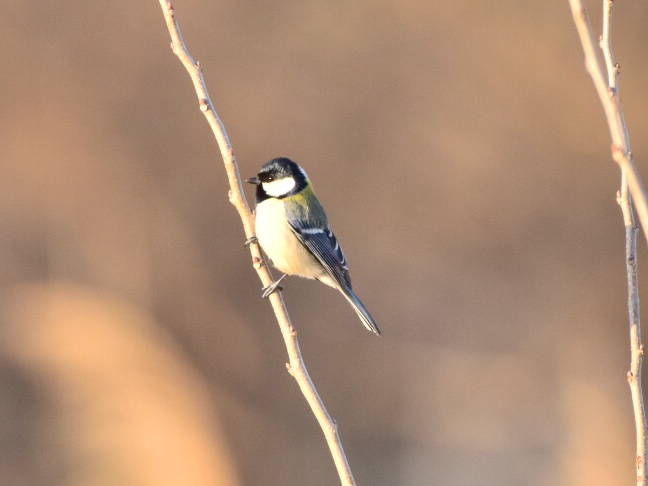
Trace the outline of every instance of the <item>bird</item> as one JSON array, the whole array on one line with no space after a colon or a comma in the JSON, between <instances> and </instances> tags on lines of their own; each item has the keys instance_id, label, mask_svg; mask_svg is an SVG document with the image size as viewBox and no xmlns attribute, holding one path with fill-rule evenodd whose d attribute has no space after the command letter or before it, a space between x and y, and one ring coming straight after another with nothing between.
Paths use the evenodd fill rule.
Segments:
<instances>
[{"instance_id":1,"label":"bird","mask_svg":"<svg viewBox=\"0 0 648 486\"><path fill-rule=\"evenodd\" d=\"M325 210L314 192L313 186L304 169L288 157L278 157L270 160L263 165L256 176L245 181L256 186L255 232L257 236L248 242L258 242L272 264L284 274L277 280L263 289L263 297L267 298L274 292L281 289L280 284L288 275L292 275L317 280L340 291L353 308L367 329L380 337L381 333L376 321L353 291L346 257L334 233L330 228Z\"/></svg>"}]
</instances>

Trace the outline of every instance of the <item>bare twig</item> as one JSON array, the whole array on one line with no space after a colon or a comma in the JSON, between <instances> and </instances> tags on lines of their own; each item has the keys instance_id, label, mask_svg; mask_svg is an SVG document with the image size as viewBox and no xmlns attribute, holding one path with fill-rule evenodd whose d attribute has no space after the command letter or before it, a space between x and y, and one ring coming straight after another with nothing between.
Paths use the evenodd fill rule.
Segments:
<instances>
[{"instance_id":1,"label":"bare twig","mask_svg":"<svg viewBox=\"0 0 648 486\"><path fill-rule=\"evenodd\" d=\"M224 126L217 114L207 90L200 63L195 61L190 54L183 40L172 4L167 0L159 0L172 41L171 46L174 53L180 60L190 75L199 101L199 106L211 128L219 146L230 186L229 199L239 213L248 242L254 236L254 216L251 212L244 194L236 160ZM281 331L289 357L289 362L286 366L290 374L294 377L311 408L323 431L330 449L342 486L355 486L355 482L341 443L336 422L329 415L309 375L301 354L295 330L292 325L281 294L275 291L269 298ZM271 284L273 280L257 244L249 245L254 267L264 286Z\"/></svg>"},{"instance_id":2,"label":"bare twig","mask_svg":"<svg viewBox=\"0 0 648 486\"><path fill-rule=\"evenodd\" d=\"M597 44L593 35L588 16L580 0L569 0L574 20L585 54L586 68L592 79L605 113L612 140L612 152L613 158L625 172L631 194L637 210L642 228L648 229L648 198L644 184L636 166L630 148L622 110L618 95L615 88L610 89L602 62L596 48ZM648 244L648 231L644 231L644 235Z\"/></svg>"},{"instance_id":3,"label":"bare twig","mask_svg":"<svg viewBox=\"0 0 648 486\"><path fill-rule=\"evenodd\" d=\"M636 245L637 228L634 219L631 197L628 192L627 174L629 169L624 153L631 153L627 128L621 107L619 104L620 118L627 151L614 151L613 156L622 169L622 178L621 189L618 200L622 210L624 220L626 236L626 263L628 294L628 306L630 329L631 359L631 366L628 375L628 381L631 391L636 429L636 476L637 484L642 486L646 484L646 419L642 393L641 374L643 347L641 343L640 308L638 289ZM615 62L612 46L612 25L611 21L613 5L613 0L603 0L603 33L600 44L604 56L608 77L608 90L618 98L618 87L619 65Z\"/></svg>"},{"instance_id":4,"label":"bare twig","mask_svg":"<svg viewBox=\"0 0 648 486\"><path fill-rule=\"evenodd\" d=\"M642 486L646 485L646 422L641 381L641 370L643 351L643 347L641 343L640 308L638 290L636 249L636 238L637 228L634 222L631 205L626 185L625 192L619 191L617 201L621 207L626 224L625 228L626 236L626 263L628 294L628 305L630 328L631 360L631 366L627 376L632 398L636 429L636 468L637 484Z\"/></svg>"},{"instance_id":5,"label":"bare twig","mask_svg":"<svg viewBox=\"0 0 648 486\"><path fill-rule=\"evenodd\" d=\"M646 485L646 421L641 382L641 371L643 348L641 343L640 310L638 291L636 250L636 237L637 229L634 219L631 194L636 202L644 233L648 239L646 220L648 213L646 202L646 192L640 176L632 158L628 133L618 93L618 82L619 68L614 59L611 34L611 20L613 0L603 0L603 33L600 43L605 62L605 70L594 46L594 38L586 12L580 0L570 0L573 16L585 53L587 69L591 76L604 108L613 142L612 149L613 159L619 164L622 174L621 189L617 195L617 200L622 210L626 235L626 261L631 350L631 368L628 374L628 381L630 386L636 425L636 476L638 485ZM607 84L605 80L607 73Z\"/></svg>"}]
</instances>

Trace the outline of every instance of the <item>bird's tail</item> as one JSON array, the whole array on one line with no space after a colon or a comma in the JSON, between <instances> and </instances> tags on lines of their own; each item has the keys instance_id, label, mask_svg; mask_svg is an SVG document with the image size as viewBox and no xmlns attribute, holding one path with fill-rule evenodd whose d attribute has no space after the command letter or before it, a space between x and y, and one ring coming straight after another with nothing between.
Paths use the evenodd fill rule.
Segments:
<instances>
[{"instance_id":1,"label":"bird's tail","mask_svg":"<svg viewBox=\"0 0 648 486\"><path fill-rule=\"evenodd\" d=\"M352 306L360 318L365 327L380 337L381 332L377 324L366 308L360 300L351 289L346 289L342 292L346 298Z\"/></svg>"}]
</instances>

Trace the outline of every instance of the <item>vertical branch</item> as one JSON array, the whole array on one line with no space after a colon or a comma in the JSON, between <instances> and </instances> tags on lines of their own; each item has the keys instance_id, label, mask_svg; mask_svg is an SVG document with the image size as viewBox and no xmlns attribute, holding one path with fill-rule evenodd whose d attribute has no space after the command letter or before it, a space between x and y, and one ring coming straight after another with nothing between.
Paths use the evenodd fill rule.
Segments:
<instances>
[{"instance_id":1,"label":"vertical branch","mask_svg":"<svg viewBox=\"0 0 648 486\"><path fill-rule=\"evenodd\" d=\"M643 347L641 343L640 308L638 289L636 249L636 240L637 228L634 222L631 205L626 185L626 192L619 191L617 200L622 210L625 223L626 245L626 263L628 294L628 306L630 329L631 363L627 376L632 398L636 429L636 465L637 485L646 486L646 421L641 382L641 369L643 353Z\"/></svg>"},{"instance_id":2,"label":"vertical branch","mask_svg":"<svg viewBox=\"0 0 648 486\"><path fill-rule=\"evenodd\" d=\"M626 263L628 294L628 306L630 330L631 360L631 366L628 375L628 382L630 387L636 426L636 469L637 485L646 485L646 421L641 382L641 370L643 351L643 345L641 344L640 307L638 288L636 248L636 239L637 229L634 219L631 198L629 194L626 174L628 169L622 164L622 181L620 195L618 199L623 214L626 237ZM618 86L619 66L615 61L612 46L612 25L611 20L613 5L613 0L603 0L603 33L600 45L603 52L608 78L609 92L618 99ZM627 151L630 152L629 137L622 110L620 110L620 119Z\"/></svg>"},{"instance_id":3,"label":"vertical branch","mask_svg":"<svg viewBox=\"0 0 648 486\"><path fill-rule=\"evenodd\" d=\"M611 19L614 0L603 0L603 33L600 40L600 47L603 52L604 64L594 46L594 38L586 12L580 0L570 0L573 16L585 54L587 70L591 76L604 109L612 139L612 157L620 166L622 175L621 188L617 195L617 200L622 210L625 228L626 244L626 263L628 294L628 305L630 329L631 363L628 379L630 387L636 426L636 475L637 485L646 486L646 420L641 381L641 371L643 348L641 343L640 310L638 291L636 247L636 237L637 229L634 218L632 202L634 198L647 241L648 215L648 207L646 203L646 190L632 158L628 133L618 93L618 83L619 67L615 61L612 49L612 28Z\"/></svg>"},{"instance_id":4,"label":"vertical branch","mask_svg":"<svg viewBox=\"0 0 648 486\"><path fill-rule=\"evenodd\" d=\"M637 228L634 219L631 197L628 190L627 175L628 168L621 163L622 173L621 189L618 200L622 210L625 228L626 244L626 264L628 295L628 307L630 330L631 364L628 374L628 382L630 387L636 426L636 469L637 485L646 485L646 420L641 381L641 370L643 351L643 347L641 343L640 308L638 289L636 245ZM614 4L613 0L603 0L603 32L600 43L608 76L608 88L610 95L618 99L618 78L620 69L615 60L612 48L612 12ZM619 105L620 129L623 133L625 148L624 152L631 153L629 137L622 110Z\"/></svg>"},{"instance_id":5,"label":"vertical branch","mask_svg":"<svg viewBox=\"0 0 648 486\"><path fill-rule=\"evenodd\" d=\"M621 169L625 172L629 188L633 198L642 228L648 229L648 197L643 181L635 164L630 150L628 138L619 97L615 89L610 90L608 85L606 71L601 62L587 14L580 0L569 0L574 20L584 52L586 68L592 79L606 116L608 126L612 140L612 152L613 160L618 163ZM648 244L648 232L644 230L644 235Z\"/></svg>"},{"instance_id":6,"label":"vertical branch","mask_svg":"<svg viewBox=\"0 0 648 486\"><path fill-rule=\"evenodd\" d=\"M180 60L191 77L199 102L199 106L207 120L218 143L230 186L229 199L239 213L248 242L254 237L254 216L250 210L244 193L236 159L224 126L217 114L206 87L200 63L194 60L184 43L172 4L169 0L159 0L171 38L171 47L174 53ZM343 486L355 486L355 482L341 443L336 422L329 415L309 375L301 354L296 331L292 325L283 300L279 292L275 292L269 298L279 325L289 357L289 362L286 366L289 372L295 379L323 431ZM264 286L271 284L273 280L257 244L249 244L253 265Z\"/></svg>"}]
</instances>

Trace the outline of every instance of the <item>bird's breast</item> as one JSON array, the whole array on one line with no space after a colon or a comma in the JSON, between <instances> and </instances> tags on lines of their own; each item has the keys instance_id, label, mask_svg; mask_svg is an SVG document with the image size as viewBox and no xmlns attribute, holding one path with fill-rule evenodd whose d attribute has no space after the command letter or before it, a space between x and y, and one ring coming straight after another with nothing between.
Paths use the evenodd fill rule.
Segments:
<instances>
[{"instance_id":1,"label":"bird's breast","mask_svg":"<svg viewBox=\"0 0 648 486\"><path fill-rule=\"evenodd\" d=\"M255 229L258 240L262 248L277 269L287 274L310 278L319 278L325 275L323 268L316 259L301 243L293 232L288 223L283 200L270 198L257 205L256 210Z\"/></svg>"}]
</instances>

